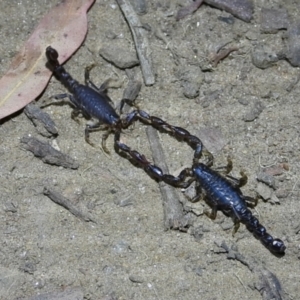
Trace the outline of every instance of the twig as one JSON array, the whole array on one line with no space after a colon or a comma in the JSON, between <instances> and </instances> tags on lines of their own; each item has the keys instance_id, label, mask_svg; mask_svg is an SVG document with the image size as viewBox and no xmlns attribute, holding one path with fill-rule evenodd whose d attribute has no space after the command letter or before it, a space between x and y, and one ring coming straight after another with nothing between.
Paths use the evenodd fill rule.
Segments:
<instances>
[{"instance_id":1,"label":"twig","mask_svg":"<svg viewBox=\"0 0 300 300\"><path fill-rule=\"evenodd\" d=\"M171 228L176 229L181 229L188 224L184 224L184 215L183 208L179 200L177 190L161 181L159 184L161 194L163 199L164 215L164 226L166 230ZM146 131L153 157L154 163L162 169L164 173L168 173L168 167L165 162L165 158L163 150L158 137L157 131L151 127L147 127Z\"/></svg>"},{"instance_id":2,"label":"twig","mask_svg":"<svg viewBox=\"0 0 300 300\"><path fill-rule=\"evenodd\" d=\"M128 0L116 0L130 28L134 41L137 52L138 57L141 65L141 69L143 74L145 85L153 85L155 82L155 78L153 72L152 63L150 55L151 53L148 40L145 34L145 30L140 22L138 17L133 8Z\"/></svg>"},{"instance_id":3,"label":"twig","mask_svg":"<svg viewBox=\"0 0 300 300\"><path fill-rule=\"evenodd\" d=\"M279 280L276 275L264 267L256 267L254 271L256 273L259 275L259 281L255 286L255 288L261 293L263 300L268 299L283 300L284 298L284 293L282 289L281 284Z\"/></svg>"},{"instance_id":4,"label":"twig","mask_svg":"<svg viewBox=\"0 0 300 300\"><path fill-rule=\"evenodd\" d=\"M223 45L213 56L212 54L211 60L213 67L216 67L220 61L227 57L231 52L237 51L239 50L238 47L234 46L227 48L223 48Z\"/></svg>"},{"instance_id":5,"label":"twig","mask_svg":"<svg viewBox=\"0 0 300 300\"><path fill-rule=\"evenodd\" d=\"M63 196L58 192L54 190L47 187L44 187L44 189L43 194L50 198L53 202L63 207L69 211L75 216L86 222L91 222L96 223L88 214L83 212L73 205L73 203L68 199Z\"/></svg>"},{"instance_id":6,"label":"twig","mask_svg":"<svg viewBox=\"0 0 300 300\"><path fill-rule=\"evenodd\" d=\"M32 152L35 156L40 158L44 163L49 163L47 164L62 166L66 168L76 169L80 166L79 165L74 159L67 155L59 151L52 147L49 143L41 141L33 137L27 136L23 136L25 137L21 138L22 148Z\"/></svg>"},{"instance_id":7,"label":"twig","mask_svg":"<svg viewBox=\"0 0 300 300\"><path fill-rule=\"evenodd\" d=\"M57 135L58 133L56 126L54 122L51 118L49 114L48 114L36 105L34 103L30 103L25 107L24 111L26 115L34 124L39 130L42 134L46 136ZM46 129L49 134L45 134L43 130L40 128Z\"/></svg>"}]
</instances>

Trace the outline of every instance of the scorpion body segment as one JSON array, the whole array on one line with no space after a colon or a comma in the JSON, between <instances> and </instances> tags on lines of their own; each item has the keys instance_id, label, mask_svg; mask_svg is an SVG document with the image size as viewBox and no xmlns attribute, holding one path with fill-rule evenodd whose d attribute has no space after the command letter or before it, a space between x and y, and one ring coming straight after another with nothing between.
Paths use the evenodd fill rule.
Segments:
<instances>
[{"instance_id":1,"label":"scorpion body segment","mask_svg":"<svg viewBox=\"0 0 300 300\"><path fill-rule=\"evenodd\" d=\"M50 46L46 47L46 54L50 68L54 73L57 78L68 90L71 94L69 97L71 102L75 107L76 110L82 112L86 117L93 118L97 119L101 124L105 124L111 126L115 126L119 120L119 116L111 105L111 100L101 89L96 90L87 85L83 85L74 80L69 73L67 73L63 66L59 64L58 59L58 55L57 51Z\"/></svg>"},{"instance_id":2,"label":"scorpion body segment","mask_svg":"<svg viewBox=\"0 0 300 300\"><path fill-rule=\"evenodd\" d=\"M239 185L235 184L219 174L219 173L213 170L206 165L201 163L197 163L193 165L192 169L185 170L185 176L181 175L181 179L187 175L192 176L199 186L205 191L205 195L208 203L212 208L212 212L208 215L214 219L218 210L220 210L226 215L231 217L236 225L235 227L236 231L241 221L247 228L267 249L276 254L283 254L286 248L282 240L275 238L268 234L265 227L261 225L257 219L248 208L246 200L249 200L249 197L244 196L240 190ZM179 186L182 184L176 184Z\"/></svg>"}]
</instances>

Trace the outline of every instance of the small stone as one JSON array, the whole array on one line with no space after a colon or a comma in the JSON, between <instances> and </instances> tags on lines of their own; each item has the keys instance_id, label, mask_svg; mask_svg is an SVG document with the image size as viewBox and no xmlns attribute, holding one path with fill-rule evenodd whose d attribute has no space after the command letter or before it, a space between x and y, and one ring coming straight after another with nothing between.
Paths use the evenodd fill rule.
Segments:
<instances>
[{"instance_id":1,"label":"small stone","mask_svg":"<svg viewBox=\"0 0 300 300\"><path fill-rule=\"evenodd\" d=\"M275 178L271 175L264 172L259 172L257 176L257 180L266 184L274 189L276 188Z\"/></svg>"},{"instance_id":2,"label":"small stone","mask_svg":"<svg viewBox=\"0 0 300 300\"><path fill-rule=\"evenodd\" d=\"M199 95L199 91L202 83L204 79L204 77L203 73L199 67L191 65L186 67L182 70L179 72L178 77L180 78L182 89L183 87L183 92L184 96L191 99L195 98Z\"/></svg>"},{"instance_id":3,"label":"small stone","mask_svg":"<svg viewBox=\"0 0 300 300\"><path fill-rule=\"evenodd\" d=\"M280 204L280 201L277 197L275 193L272 193L271 198L269 202L272 204Z\"/></svg>"},{"instance_id":4,"label":"small stone","mask_svg":"<svg viewBox=\"0 0 300 300\"><path fill-rule=\"evenodd\" d=\"M228 142L227 140L220 129L216 127L204 127L206 128L201 128L197 131L197 135L201 140L209 152L215 154L220 152Z\"/></svg>"},{"instance_id":5,"label":"small stone","mask_svg":"<svg viewBox=\"0 0 300 300\"><path fill-rule=\"evenodd\" d=\"M137 275L130 275L129 277L130 281L134 282L135 283L143 283L144 281L144 280L141 276Z\"/></svg>"},{"instance_id":6,"label":"small stone","mask_svg":"<svg viewBox=\"0 0 300 300\"><path fill-rule=\"evenodd\" d=\"M282 189L284 188L276 190L276 196L279 198L287 198L289 196L290 192L286 189Z\"/></svg>"},{"instance_id":7,"label":"small stone","mask_svg":"<svg viewBox=\"0 0 300 300\"><path fill-rule=\"evenodd\" d=\"M120 69L124 69L133 67L139 64L139 61L134 51L131 51L126 48L125 48L111 45L104 47L99 50L99 54L106 60L110 62Z\"/></svg>"},{"instance_id":8,"label":"small stone","mask_svg":"<svg viewBox=\"0 0 300 300\"><path fill-rule=\"evenodd\" d=\"M201 276L203 275L203 270L204 270L201 266L197 266L195 269L195 271L196 275Z\"/></svg>"},{"instance_id":9,"label":"small stone","mask_svg":"<svg viewBox=\"0 0 300 300\"><path fill-rule=\"evenodd\" d=\"M273 192L271 188L264 184L260 182L259 182L257 186L257 193L265 200L269 200L271 197Z\"/></svg>"},{"instance_id":10,"label":"small stone","mask_svg":"<svg viewBox=\"0 0 300 300\"><path fill-rule=\"evenodd\" d=\"M282 29L287 29L289 22L287 10L283 8L284 9L276 9L262 8L261 13L261 32L264 33L275 33Z\"/></svg>"},{"instance_id":11,"label":"small stone","mask_svg":"<svg viewBox=\"0 0 300 300\"><path fill-rule=\"evenodd\" d=\"M256 101L252 107L250 109L244 116L243 120L246 122L250 122L255 120L261 113L265 107L260 101Z\"/></svg>"},{"instance_id":12,"label":"small stone","mask_svg":"<svg viewBox=\"0 0 300 300\"><path fill-rule=\"evenodd\" d=\"M288 59L292 66L296 67L300 67L300 21L297 21L289 26L287 32L287 49L286 58Z\"/></svg>"},{"instance_id":13,"label":"small stone","mask_svg":"<svg viewBox=\"0 0 300 300\"><path fill-rule=\"evenodd\" d=\"M265 46L259 45L252 53L252 62L257 68L264 69L271 67L275 63L279 60L279 59L276 53L275 53L269 48Z\"/></svg>"}]
</instances>

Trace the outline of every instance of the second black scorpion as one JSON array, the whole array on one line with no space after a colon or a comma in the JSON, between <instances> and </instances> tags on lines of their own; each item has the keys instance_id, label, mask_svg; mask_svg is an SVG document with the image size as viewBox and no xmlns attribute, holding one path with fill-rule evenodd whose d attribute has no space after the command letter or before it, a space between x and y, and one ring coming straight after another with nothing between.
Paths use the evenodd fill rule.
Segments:
<instances>
[{"instance_id":1,"label":"second black scorpion","mask_svg":"<svg viewBox=\"0 0 300 300\"><path fill-rule=\"evenodd\" d=\"M244 224L250 232L252 232L255 238L259 239L264 246L272 253L278 255L283 255L286 248L283 241L277 238L274 238L267 232L265 227L261 225L257 219L248 208L248 206L255 206L250 203L254 200L256 205L257 200L243 194L240 189L247 181L247 176L241 171L242 176L240 180L234 178L230 176L224 176L210 168L213 164L212 155L209 156L209 160L207 164L200 163L194 158L192 168L185 168L177 177L170 174L164 174L162 170L157 166L148 161L145 156L134 150L117 140L118 146L123 151L129 155L131 159L143 169L150 176L158 181L162 181L172 186L182 188L186 188L196 181L197 194L192 201L199 199L203 191L205 200L212 208L211 213L206 212L206 215L215 220L218 209L222 211L225 215L231 217L235 224L234 233L238 230L240 223ZM232 167L231 160L229 160L226 175L231 171Z\"/></svg>"}]
</instances>

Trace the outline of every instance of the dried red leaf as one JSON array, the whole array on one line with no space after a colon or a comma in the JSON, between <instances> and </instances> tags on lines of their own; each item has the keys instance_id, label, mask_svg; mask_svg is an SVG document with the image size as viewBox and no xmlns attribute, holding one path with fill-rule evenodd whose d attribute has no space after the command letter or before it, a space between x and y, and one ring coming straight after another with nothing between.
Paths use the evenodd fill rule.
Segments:
<instances>
[{"instance_id":1,"label":"dried red leaf","mask_svg":"<svg viewBox=\"0 0 300 300\"><path fill-rule=\"evenodd\" d=\"M95 0L64 0L44 16L21 50L14 58L7 73L0 79L0 119L1 119L19 110L38 97L45 88L51 76L51 71L46 68L46 63L45 48L50 45L58 50L60 64L65 61L76 51L83 41L87 32L87 11Z\"/></svg>"}]
</instances>

